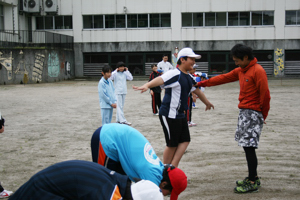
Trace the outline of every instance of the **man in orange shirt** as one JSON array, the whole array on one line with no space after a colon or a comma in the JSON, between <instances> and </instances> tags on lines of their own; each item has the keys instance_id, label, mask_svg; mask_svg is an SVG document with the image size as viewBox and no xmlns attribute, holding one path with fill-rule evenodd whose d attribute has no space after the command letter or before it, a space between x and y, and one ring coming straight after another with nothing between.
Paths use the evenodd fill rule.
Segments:
<instances>
[{"instance_id":1,"label":"man in orange shirt","mask_svg":"<svg viewBox=\"0 0 300 200\"><path fill-rule=\"evenodd\" d=\"M269 90L267 76L265 71L261 65L257 64L257 60L253 55L252 48L246 46L242 44L236 44L231 50L231 54L235 63L238 67L228 73L220 75L198 83L198 87L206 87L224 84L230 82L239 81L240 87L239 102L238 106L240 110L236 132L235 139L238 143L238 145L243 147L245 153L248 166L248 177L240 181L236 181L237 187L233 188L236 193L244 193L258 191L258 187L260 186L260 180L257 175L257 158L255 150L258 146L260 136L264 121L266 120L270 107L270 99L271 99Z\"/></svg>"}]
</instances>

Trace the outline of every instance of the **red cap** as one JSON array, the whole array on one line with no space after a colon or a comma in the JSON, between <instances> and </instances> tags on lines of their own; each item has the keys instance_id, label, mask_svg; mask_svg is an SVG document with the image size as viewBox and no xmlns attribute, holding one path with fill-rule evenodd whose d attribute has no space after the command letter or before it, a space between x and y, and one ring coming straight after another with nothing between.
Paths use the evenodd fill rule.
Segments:
<instances>
[{"instance_id":1,"label":"red cap","mask_svg":"<svg viewBox=\"0 0 300 200\"><path fill-rule=\"evenodd\" d=\"M171 184L173 188L171 194L170 200L177 200L180 193L186 189L187 185L187 177L184 172L181 169L177 168L172 169L170 168L166 171L168 171L168 175L170 179Z\"/></svg>"}]
</instances>

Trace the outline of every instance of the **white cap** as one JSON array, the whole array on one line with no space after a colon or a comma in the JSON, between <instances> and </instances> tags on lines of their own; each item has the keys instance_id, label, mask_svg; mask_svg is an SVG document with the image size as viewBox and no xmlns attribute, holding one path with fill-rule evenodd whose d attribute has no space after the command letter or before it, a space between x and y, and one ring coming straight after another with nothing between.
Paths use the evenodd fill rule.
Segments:
<instances>
[{"instance_id":1,"label":"white cap","mask_svg":"<svg viewBox=\"0 0 300 200\"><path fill-rule=\"evenodd\" d=\"M180 50L177 57L178 57L179 60L181 57L193 57L197 59L200 59L201 57L201 55L198 55L194 53L192 49L187 47L188 48L184 48Z\"/></svg>"},{"instance_id":2,"label":"white cap","mask_svg":"<svg viewBox=\"0 0 300 200\"><path fill-rule=\"evenodd\" d=\"M133 199L134 200L163 200L163 195L158 186L152 182L148 180L142 180L136 183L131 186L131 191Z\"/></svg>"}]
</instances>

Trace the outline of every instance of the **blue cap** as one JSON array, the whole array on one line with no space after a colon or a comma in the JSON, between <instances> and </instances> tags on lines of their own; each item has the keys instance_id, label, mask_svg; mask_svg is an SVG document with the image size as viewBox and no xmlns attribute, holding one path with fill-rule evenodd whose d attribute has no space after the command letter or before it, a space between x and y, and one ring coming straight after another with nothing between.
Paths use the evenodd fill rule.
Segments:
<instances>
[{"instance_id":1,"label":"blue cap","mask_svg":"<svg viewBox=\"0 0 300 200\"><path fill-rule=\"evenodd\" d=\"M207 74L205 73L203 73L202 72L201 77L203 77L207 79L209 79Z\"/></svg>"}]
</instances>

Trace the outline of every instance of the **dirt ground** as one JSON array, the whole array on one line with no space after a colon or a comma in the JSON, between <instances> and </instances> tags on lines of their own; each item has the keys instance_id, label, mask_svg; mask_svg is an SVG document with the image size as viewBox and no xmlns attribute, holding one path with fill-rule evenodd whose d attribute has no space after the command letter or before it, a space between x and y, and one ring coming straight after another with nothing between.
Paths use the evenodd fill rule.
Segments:
<instances>
[{"instance_id":1,"label":"dirt ground","mask_svg":"<svg viewBox=\"0 0 300 200\"><path fill-rule=\"evenodd\" d=\"M235 194L233 190L236 180L242 179L247 176L247 169L243 149L233 140L239 111L237 107L238 102L239 86L237 82L215 87L206 88L205 94L215 107L212 111L204 111L204 106L201 102L197 102L198 109L192 109L192 120L199 125L190 128L192 139L187 151L184 155L179 166L188 176L188 187L178 198L187 200L210 199L300 199L300 121L300 79L290 79L278 80L271 79L269 83L271 95L271 109L262 133L261 139L257 153L259 165L258 170L262 185L258 193L244 194ZM54 83L46 83L27 85L0 85L0 109L6 121L5 131L0 136L0 179L5 189L15 191L33 175L52 164L66 160L77 159L91 161L90 140L93 133L101 124L97 87L98 81L85 81L80 80ZM150 94L147 92L142 94L132 89L131 85L141 85L146 81L133 81L128 83L128 91L125 104L125 115L128 121L148 139L161 159L165 145L163 133L158 117L152 115ZM115 122L115 112L114 110L113 122Z\"/></svg>"}]
</instances>

